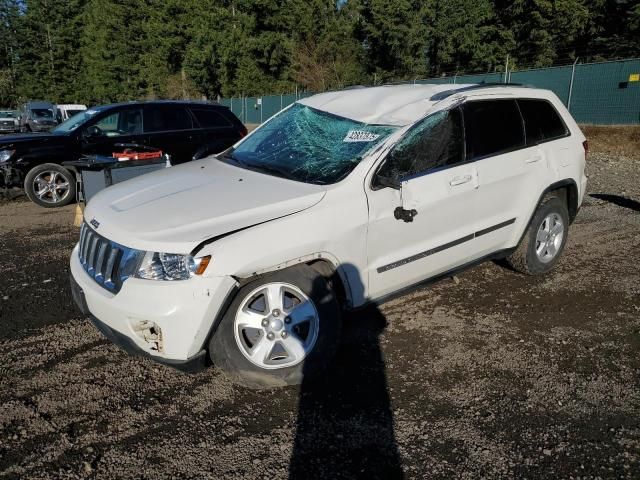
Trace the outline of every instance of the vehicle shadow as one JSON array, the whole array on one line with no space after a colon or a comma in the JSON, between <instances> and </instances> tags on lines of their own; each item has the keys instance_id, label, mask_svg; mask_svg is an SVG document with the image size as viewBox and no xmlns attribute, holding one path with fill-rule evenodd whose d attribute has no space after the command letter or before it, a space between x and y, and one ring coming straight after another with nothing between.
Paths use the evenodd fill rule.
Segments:
<instances>
[{"instance_id":1,"label":"vehicle shadow","mask_svg":"<svg viewBox=\"0 0 640 480\"><path fill-rule=\"evenodd\" d=\"M598 193L589 194L591 197L611 203L621 207L629 209L640 213L640 202L624 197L616 195L610 194Z\"/></svg>"},{"instance_id":2,"label":"vehicle shadow","mask_svg":"<svg viewBox=\"0 0 640 480\"><path fill-rule=\"evenodd\" d=\"M342 338L333 361L327 370L315 378L305 375L299 391L297 422L294 445L289 467L289 479L399 479L404 478L395 437L392 410L385 372L385 364L380 345L380 336L387 324L385 317L376 306L371 306L343 316Z\"/></svg>"}]
</instances>

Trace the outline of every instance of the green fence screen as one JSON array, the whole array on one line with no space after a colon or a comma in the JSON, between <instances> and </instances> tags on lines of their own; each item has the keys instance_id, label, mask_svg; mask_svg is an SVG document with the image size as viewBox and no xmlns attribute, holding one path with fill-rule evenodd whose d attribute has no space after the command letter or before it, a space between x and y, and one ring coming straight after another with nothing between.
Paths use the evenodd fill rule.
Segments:
<instances>
[{"instance_id":1,"label":"green fence screen","mask_svg":"<svg viewBox=\"0 0 640 480\"><path fill-rule=\"evenodd\" d=\"M640 59L625 60L516 71L509 71L506 79L504 73L495 73L475 75L460 75L427 79L418 79L411 83L427 84L432 83L477 83L510 82L552 90L569 109L577 122L584 124L640 124ZM259 124L300 98L312 95L312 93L299 93L253 97L239 97L221 100L227 106L246 124Z\"/></svg>"}]
</instances>

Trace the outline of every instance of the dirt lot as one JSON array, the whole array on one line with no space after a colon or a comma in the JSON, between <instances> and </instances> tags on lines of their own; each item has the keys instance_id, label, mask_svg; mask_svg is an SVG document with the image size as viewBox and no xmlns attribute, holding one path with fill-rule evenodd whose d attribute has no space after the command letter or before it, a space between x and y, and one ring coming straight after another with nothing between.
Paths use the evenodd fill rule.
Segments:
<instances>
[{"instance_id":1,"label":"dirt lot","mask_svg":"<svg viewBox=\"0 0 640 480\"><path fill-rule=\"evenodd\" d=\"M455 281L446 280L384 305L349 316L339 354L327 375L318 384L260 392L235 387L214 369L190 376L126 355L103 339L74 309L67 283L67 259L78 234L72 226L73 209L43 210L21 200L0 203L0 477L7 478L287 478L513 478L639 478L640 469L640 158L594 152L589 160L590 193L571 231L567 249L557 271L544 278L524 277L491 262L467 271Z\"/></svg>"}]
</instances>

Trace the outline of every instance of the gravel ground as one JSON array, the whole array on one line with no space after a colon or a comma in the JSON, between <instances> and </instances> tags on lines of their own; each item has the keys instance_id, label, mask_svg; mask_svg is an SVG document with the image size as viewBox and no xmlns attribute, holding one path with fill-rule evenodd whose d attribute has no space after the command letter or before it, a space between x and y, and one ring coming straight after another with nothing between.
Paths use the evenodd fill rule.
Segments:
<instances>
[{"instance_id":1,"label":"gravel ground","mask_svg":"<svg viewBox=\"0 0 640 480\"><path fill-rule=\"evenodd\" d=\"M555 271L542 279L523 276L491 262L386 304L348 316L338 356L327 375L314 385L258 392L235 387L216 368L190 376L119 352L75 311L67 284L67 259L79 232L71 226L74 209L44 210L18 199L0 204L0 478L253 478L498 478L639 478L640 470L640 160L594 153L589 159L590 193L571 230L565 255Z\"/></svg>"}]
</instances>

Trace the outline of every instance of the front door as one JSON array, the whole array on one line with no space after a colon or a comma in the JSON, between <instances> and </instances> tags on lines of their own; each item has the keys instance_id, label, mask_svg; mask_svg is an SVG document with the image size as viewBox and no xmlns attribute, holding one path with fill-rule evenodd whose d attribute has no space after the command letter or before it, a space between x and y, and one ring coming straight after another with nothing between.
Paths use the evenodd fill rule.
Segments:
<instances>
[{"instance_id":1,"label":"front door","mask_svg":"<svg viewBox=\"0 0 640 480\"><path fill-rule=\"evenodd\" d=\"M441 111L427 117L411 129L390 152L374 178L373 186L367 189L369 205L369 224L367 249L369 270L369 298L378 298L467 262L475 257L472 240L475 229L474 201L477 193L478 179L475 164L464 162L464 139L461 110L456 107L450 110ZM401 189L387 187L397 182L401 183Z\"/></svg>"},{"instance_id":2,"label":"front door","mask_svg":"<svg viewBox=\"0 0 640 480\"><path fill-rule=\"evenodd\" d=\"M144 140L142 116L142 110L139 106L118 110L98 119L83 129L82 135L82 153L108 156L112 156L112 153L118 150L115 145L121 143L143 144Z\"/></svg>"}]
</instances>

